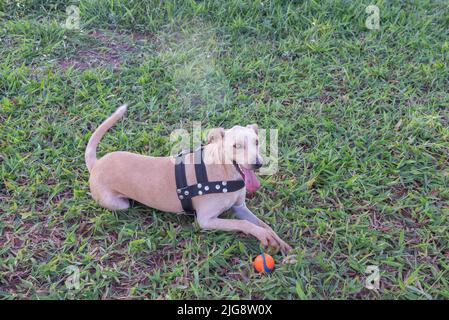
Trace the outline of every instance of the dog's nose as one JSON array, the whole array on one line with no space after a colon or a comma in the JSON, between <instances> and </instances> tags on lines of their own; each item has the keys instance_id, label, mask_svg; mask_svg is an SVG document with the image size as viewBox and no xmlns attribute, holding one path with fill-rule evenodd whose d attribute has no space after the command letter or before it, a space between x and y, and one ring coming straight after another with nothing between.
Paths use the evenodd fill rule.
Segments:
<instances>
[{"instance_id":1,"label":"dog's nose","mask_svg":"<svg viewBox=\"0 0 449 320\"><path fill-rule=\"evenodd\" d=\"M263 165L263 163L261 159L257 158L256 161L257 162L253 165L254 169L258 169L262 167Z\"/></svg>"}]
</instances>

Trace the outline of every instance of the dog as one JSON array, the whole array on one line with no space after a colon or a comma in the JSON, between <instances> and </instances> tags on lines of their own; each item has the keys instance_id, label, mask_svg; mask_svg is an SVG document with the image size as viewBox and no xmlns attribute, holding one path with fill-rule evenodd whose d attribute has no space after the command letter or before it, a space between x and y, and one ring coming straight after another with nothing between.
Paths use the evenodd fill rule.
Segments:
<instances>
[{"instance_id":1,"label":"dog","mask_svg":"<svg viewBox=\"0 0 449 320\"><path fill-rule=\"evenodd\" d=\"M220 128L211 129L207 136L207 143L203 149L203 158L207 171L207 176L212 180L220 181L244 179L245 187L235 192L206 194L192 198L192 203L195 210L198 224L201 229L210 230L239 231L256 237L264 247L273 247L287 253L293 248L285 242L264 222L258 218L245 205L246 191L255 191L260 185L255 175L254 170L262 167L262 159L259 153L257 124L247 126L235 126L227 130ZM96 153L97 146L103 136L126 112L128 106L124 105L119 108L95 130L88 142L85 153L85 162L90 174L89 183L92 197L103 207L112 210L124 210L130 208L129 199L135 200L145 205L161 211L179 213L184 212L177 193L174 168L175 160L174 156L164 157L158 157L146 156L123 151L111 152L97 160ZM189 185L196 183L193 154L185 155L185 171L186 179ZM238 219L224 219L219 217L223 212L232 208Z\"/></svg>"}]
</instances>

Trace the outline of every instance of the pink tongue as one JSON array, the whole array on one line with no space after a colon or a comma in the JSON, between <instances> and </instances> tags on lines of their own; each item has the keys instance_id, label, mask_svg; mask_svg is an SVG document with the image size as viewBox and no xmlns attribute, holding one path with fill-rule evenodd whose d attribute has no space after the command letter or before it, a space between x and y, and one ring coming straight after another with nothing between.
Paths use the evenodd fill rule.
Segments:
<instances>
[{"instance_id":1,"label":"pink tongue","mask_svg":"<svg viewBox=\"0 0 449 320\"><path fill-rule=\"evenodd\" d=\"M244 175L244 180L247 191L251 193L256 191L260 186L260 182L258 181L256 176L253 170L249 170L243 167L241 168Z\"/></svg>"}]
</instances>

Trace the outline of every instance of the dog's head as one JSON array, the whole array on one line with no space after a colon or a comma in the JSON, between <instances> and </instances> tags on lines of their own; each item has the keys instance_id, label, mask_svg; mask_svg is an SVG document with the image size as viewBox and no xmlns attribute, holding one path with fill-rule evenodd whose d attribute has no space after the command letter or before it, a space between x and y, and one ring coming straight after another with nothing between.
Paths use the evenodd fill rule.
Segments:
<instances>
[{"instance_id":1,"label":"dog's head","mask_svg":"<svg viewBox=\"0 0 449 320\"><path fill-rule=\"evenodd\" d=\"M219 144L221 148L221 158L224 163L227 164L237 163L239 166L249 170L254 170L260 168L263 163L259 151L258 128L256 124L252 124L245 127L239 126L235 126L229 129L217 128L210 130L207 138L209 143Z\"/></svg>"},{"instance_id":2,"label":"dog's head","mask_svg":"<svg viewBox=\"0 0 449 320\"><path fill-rule=\"evenodd\" d=\"M241 173L244 177L247 188L250 192L254 191L260 186L253 171L263 166L263 161L259 151L258 126L254 124L244 127L240 126L235 126L227 130L220 128L211 129L208 134L208 143L219 146L221 160L225 164L230 164L235 163L239 166Z\"/></svg>"}]
</instances>

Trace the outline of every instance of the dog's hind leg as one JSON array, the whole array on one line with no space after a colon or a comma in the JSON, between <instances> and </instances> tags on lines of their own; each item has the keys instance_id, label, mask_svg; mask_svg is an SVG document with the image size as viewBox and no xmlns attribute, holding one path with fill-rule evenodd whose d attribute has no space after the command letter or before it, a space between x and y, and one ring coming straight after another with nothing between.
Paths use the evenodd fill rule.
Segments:
<instances>
[{"instance_id":1,"label":"dog's hind leg","mask_svg":"<svg viewBox=\"0 0 449 320\"><path fill-rule=\"evenodd\" d=\"M104 207L111 210L125 210L129 208L130 206L129 201L128 199L115 196L111 196L106 199L101 199L103 200L99 203Z\"/></svg>"},{"instance_id":2,"label":"dog's hind leg","mask_svg":"<svg viewBox=\"0 0 449 320\"><path fill-rule=\"evenodd\" d=\"M129 208L130 206L129 201L128 199L123 197L116 193L108 190L101 190L103 191L92 195L96 201L97 200L102 207L112 210L125 210Z\"/></svg>"}]
</instances>

